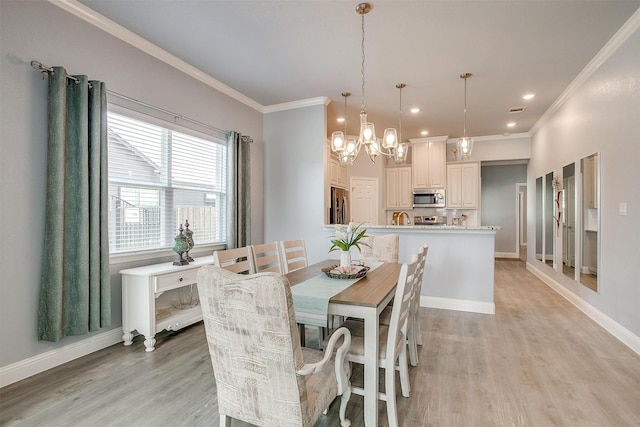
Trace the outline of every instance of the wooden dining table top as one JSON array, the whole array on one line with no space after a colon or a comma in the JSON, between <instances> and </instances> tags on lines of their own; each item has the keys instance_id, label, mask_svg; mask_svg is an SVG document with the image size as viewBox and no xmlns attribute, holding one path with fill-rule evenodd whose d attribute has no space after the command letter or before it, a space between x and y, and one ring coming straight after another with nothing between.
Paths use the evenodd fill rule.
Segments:
<instances>
[{"instance_id":1,"label":"wooden dining table top","mask_svg":"<svg viewBox=\"0 0 640 427\"><path fill-rule=\"evenodd\" d=\"M389 295L395 291L401 266L399 263L391 263L385 262L374 270L367 272L367 275L337 294L330 298L330 303L357 305L368 307L378 307ZM322 268L334 266L338 264L338 260L330 259L313 264L285 275L292 287L318 275L323 273Z\"/></svg>"}]
</instances>

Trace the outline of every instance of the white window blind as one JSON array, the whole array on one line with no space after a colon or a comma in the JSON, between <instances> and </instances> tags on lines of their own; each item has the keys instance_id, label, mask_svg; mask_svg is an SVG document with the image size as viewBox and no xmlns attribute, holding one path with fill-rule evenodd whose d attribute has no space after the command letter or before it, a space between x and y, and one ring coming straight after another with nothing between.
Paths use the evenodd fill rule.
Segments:
<instances>
[{"instance_id":1,"label":"white window blind","mask_svg":"<svg viewBox=\"0 0 640 427\"><path fill-rule=\"evenodd\" d=\"M109 164L109 236L111 253L119 253L172 247L180 225L188 221L196 245L225 242L226 234L226 141L213 137L206 139L173 130L115 113L108 112Z\"/></svg>"}]
</instances>

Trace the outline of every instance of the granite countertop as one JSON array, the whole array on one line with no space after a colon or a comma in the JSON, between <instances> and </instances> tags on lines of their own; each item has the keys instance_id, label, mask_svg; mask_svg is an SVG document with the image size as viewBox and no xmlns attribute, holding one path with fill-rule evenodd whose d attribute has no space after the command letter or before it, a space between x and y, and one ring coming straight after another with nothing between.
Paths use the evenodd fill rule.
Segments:
<instances>
[{"instance_id":1,"label":"granite countertop","mask_svg":"<svg viewBox=\"0 0 640 427\"><path fill-rule=\"evenodd\" d=\"M364 227L368 230L379 230L410 231L440 232L443 231L482 232L494 232L503 228L500 226L465 226L443 225L415 225L411 224L409 225L367 225ZM329 224L324 226L328 228L333 228L334 225Z\"/></svg>"}]
</instances>

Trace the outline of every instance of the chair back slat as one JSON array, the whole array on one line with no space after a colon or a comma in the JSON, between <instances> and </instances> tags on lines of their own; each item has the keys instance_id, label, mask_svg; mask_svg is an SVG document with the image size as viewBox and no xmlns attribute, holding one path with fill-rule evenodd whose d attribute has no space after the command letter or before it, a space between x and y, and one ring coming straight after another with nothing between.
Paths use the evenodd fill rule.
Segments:
<instances>
[{"instance_id":1,"label":"chair back slat","mask_svg":"<svg viewBox=\"0 0 640 427\"><path fill-rule=\"evenodd\" d=\"M238 274L252 274L256 272L253 258L250 246L245 247L214 251L214 265Z\"/></svg>"},{"instance_id":2,"label":"chair back slat","mask_svg":"<svg viewBox=\"0 0 640 427\"><path fill-rule=\"evenodd\" d=\"M294 240L282 241L279 244L283 267L283 271L285 274L305 267L308 265L305 242L301 239Z\"/></svg>"},{"instance_id":3,"label":"chair back slat","mask_svg":"<svg viewBox=\"0 0 640 427\"><path fill-rule=\"evenodd\" d=\"M257 273L258 272L273 272L282 274L282 264L277 242L254 245L251 246L253 256L253 262Z\"/></svg>"}]
</instances>

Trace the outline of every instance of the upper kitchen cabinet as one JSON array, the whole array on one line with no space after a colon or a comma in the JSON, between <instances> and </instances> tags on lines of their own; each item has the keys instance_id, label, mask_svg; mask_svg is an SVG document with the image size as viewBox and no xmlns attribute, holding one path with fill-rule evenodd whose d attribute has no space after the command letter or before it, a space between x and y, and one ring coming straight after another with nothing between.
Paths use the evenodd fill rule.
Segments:
<instances>
[{"instance_id":1,"label":"upper kitchen cabinet","mask_svg":"<svg viewBox=\"0 0 640 427\"><path fill-rule=\"evenodd\" d=\"M339 162L335 153L332 152L330 148L330 142L328 139L325 147L326 155L329 160L326 164L327 166L326 175L328 179L329 186L339 188L346 189L347 185L348 177L347 169L346 165Z\"/></svg>"},{"instance_id":2,"label":"upper kitchen cabinet","mask_svg":"<svg viewBox=\"0 0 640 427\"><path fill-rule=\"evenodd\" d=\"M335 159L331 159L329 165L329 180L331 186L346 189L347 183L347 170L346 166Z\"/></svg>"},{"instance_id":3,"label":"upper kitchen cabinet","mask_svg":"<svg viewBox=\"0 0 640 427\"><path fill-rule=\"evenodd\" d=\"M446 187L446 144L447 136L424 138L411 139L412 161L412 183L413 189L437 189Z\"/></svg>"},{"instance_id":4,"label":"upper kitchen cabinet","mask_svg":"<svg viewBox=\"0 0 640 427\"><path fill-rule=\"evenodd\" d=\"M449 164L446 166L447 172L447 185L446 203L448 208L453 208L478 209L478 199L480 183L480 171L478 162L472 162L466 163Z\"/></svg>"},{"instance_id":5,"label":"upper kitchen cabinet","mask_svg":"<svg viewBox=\"0 0 640 427\"><path fill-rule=\"evenodd\" d=\"M385 209L412 209L413 204L412 195L412 182L411 180L412 168L408 166L403 167L395 167L385 169Z\"/></svg>"}]
</instances>

